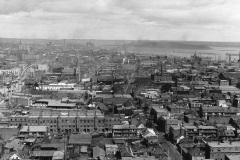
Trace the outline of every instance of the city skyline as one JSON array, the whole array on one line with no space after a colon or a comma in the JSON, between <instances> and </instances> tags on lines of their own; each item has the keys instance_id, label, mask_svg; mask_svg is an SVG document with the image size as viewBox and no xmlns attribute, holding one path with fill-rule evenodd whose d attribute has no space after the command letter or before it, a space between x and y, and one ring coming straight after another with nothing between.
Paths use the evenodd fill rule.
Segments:
<instances>
[{"instance_id":1,"label":"city skyline","mask_svg":"<svg viewBox=\"0 0 240 160\"><path fill-rule=\"evenodd\" d=\"M117 40L172 40L195 41L228 41L235 42L240 41L240 32L238 29L240 25L240 15L238 12L239 1L235 0L230 1L224 0L215 0L211 1L205 0L201 1L185 0L180 1L176 0L165 1L161 0L143 0L139 1L133 0L126 1L118 0L90 0L88 1L74 0L65 1L61 0L52 0L54 1L40 0L35 1L27 0L23 1L17 0L0 0L0 15L1 21L0 30L0 37L7 38L65 39L94 39Z\"/></svg>"}]
</instances>

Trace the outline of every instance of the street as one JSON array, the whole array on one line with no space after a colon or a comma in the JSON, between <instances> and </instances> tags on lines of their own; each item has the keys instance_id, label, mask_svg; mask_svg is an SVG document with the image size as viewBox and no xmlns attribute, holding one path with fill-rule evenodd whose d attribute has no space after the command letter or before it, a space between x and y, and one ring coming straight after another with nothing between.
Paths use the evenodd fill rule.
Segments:
<instances>
[{"instance_id":1,"label":"street","mask_svg":"<svg viewBox=\"0 0 240 160\"><path fill-rule=\"evenodd\" d=\"M167 141L163 135L164 134L159 134L158 140L159 138L159 142L161 145L164 153L165 151L166 153L169 157L169 160L182 160L182 157L180 153L175 149L173 144L171 142Z\"/></svg>"}]
</instances>

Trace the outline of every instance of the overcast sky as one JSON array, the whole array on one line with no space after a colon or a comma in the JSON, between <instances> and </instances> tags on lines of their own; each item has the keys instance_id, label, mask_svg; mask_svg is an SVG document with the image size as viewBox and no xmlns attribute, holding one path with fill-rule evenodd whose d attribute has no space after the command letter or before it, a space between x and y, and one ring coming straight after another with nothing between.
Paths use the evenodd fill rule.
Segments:
<instances>
[{"instance_id":1,"label":"overcast sky","mask_svg":"<svg viewBox=\"0 0 240 160\"><path fill-rule=\"evenodd\" d=\"M213 41L240 41L240 0L0 0L0 37L7 38L39 38L62 39L66 38L79 39L121 39L142 40L146 39L157 40L182 40Z\"/></svg>"}]
</instances>

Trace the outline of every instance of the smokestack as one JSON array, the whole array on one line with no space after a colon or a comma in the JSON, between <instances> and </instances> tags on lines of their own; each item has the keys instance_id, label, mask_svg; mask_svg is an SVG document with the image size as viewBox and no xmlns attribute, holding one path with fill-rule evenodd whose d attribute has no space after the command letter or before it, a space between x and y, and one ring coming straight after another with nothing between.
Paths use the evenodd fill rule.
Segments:
<instances>
[{"instance_id":1,"label":"smokestack","mask_svg":"<svg viewBox=\"0 0 240 160\"><path fill-rule=\"evenodd\" d=\"M161 75L163 75L163 65L161 63Z\"/></svg>"},{"instance_id":2,"label":"smokestack","mask_svg":"<svg viewBox=\"0 0 240 160\"><path fill-rule=\"evenodd\" d=\"M231 63L231 54L229 54L229 63Z\"/></svg>"},{"instance_id":3,"label":"smokestack","mask_svg":"<svg viewBox=\"0 0 240 160\"><path fill-rule=\"evenodd\" d=\"M76 76L77 72L75 67L74 70L74 76Z\"/></svg>"},{"instance_id":4,"label":"smokestack","mask_svg":"<svg viewBox=\"0 0 240 160\"><path fill-rule=\"evenodd\" d=\"M240 63L240 50L239 53L239 60L238 60Z\"/></svg>"}]
</instances>

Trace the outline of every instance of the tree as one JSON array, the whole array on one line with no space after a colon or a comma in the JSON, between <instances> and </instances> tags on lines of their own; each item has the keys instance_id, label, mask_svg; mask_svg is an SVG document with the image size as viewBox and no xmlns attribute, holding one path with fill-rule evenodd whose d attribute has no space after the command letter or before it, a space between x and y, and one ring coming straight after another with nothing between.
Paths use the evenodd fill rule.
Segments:
<instances>
[{"instance_id":1,"label":"tree","mask_svg":"<svg viewBox=\"0 0 240 160\"><path fill-rule=\"evenodd\" d=\"M118 149L118 152L117 150L115 155L117 159L121 159L121 153Z\"/></svg>"},{"instance_id":2,"label":"tree","mask_svg":"<svg viewBox=\"0 0 240 160\"><path fill-rule=\"evenodd\" d=\"M237 88L240 88L240 83L239 81L236 85Z\"/></svg>"},{"instance_id":3,"label":"tree","mask_svg":"<svg viewBox=\"0 0 240 160\"><path fill-rule=\"evenodd\" d=\"M61 67L57 67L59 68L53 68L52 72L55 73L62 73L62 70L65 68Z\"/></svg>"},{"instance_id":4,"label":"tree","mask_svg":"<svg viewBox=\"0 0 240 160\"><path fill-rule=\"evenodd\" d=\"M164 92L168 92L173 89L171 87L173 86L170 84L165 84L161 87L161 91Z\"/></svg>"}]
</instances>

